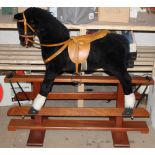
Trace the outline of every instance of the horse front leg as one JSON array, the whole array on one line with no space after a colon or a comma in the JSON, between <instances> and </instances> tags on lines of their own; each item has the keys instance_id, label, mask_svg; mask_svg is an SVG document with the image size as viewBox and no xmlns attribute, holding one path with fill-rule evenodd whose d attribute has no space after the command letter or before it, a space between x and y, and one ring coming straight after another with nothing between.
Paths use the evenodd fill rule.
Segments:
<instances>
[{"instance_id":1,"label":"horse front leg","mask_svg":"<svg viewBox=\"0 0 155 155\"><path fill-rule=\"evenodd\" d=\"M33 115L37 114L40 111L44 104L46 100L48 93L52 90L53 84L53 82L57 74L52 72L49 70L47 70L45 74L44 80L43 80L39 94L37 95L33 102L33 104L28 113L28 114Z\"/></svg>"}]
</instances>

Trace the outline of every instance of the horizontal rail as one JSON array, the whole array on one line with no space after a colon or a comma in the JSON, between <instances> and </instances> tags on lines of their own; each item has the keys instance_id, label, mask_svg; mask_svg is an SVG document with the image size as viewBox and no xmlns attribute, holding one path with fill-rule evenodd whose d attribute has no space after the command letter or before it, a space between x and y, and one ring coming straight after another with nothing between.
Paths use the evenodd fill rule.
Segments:
<instances>
[{"instance_id":1,"label":"horizontal rail","mask_svg":"<svg viewBox=\"0 0 155 155\"><path fill-rule=\"evenodd\" d=\"M16 59L15 56L16 58L15 54L12 58L12 56L5 56L1 55L0 60L0 64L16 64L18 65L31 64L29 65L33 64L35 65L40 64L44 65L44 62L42 58L41 59L41 55L40 58L36 58L39 56L36 57L35 55L32 56L28 55L30 56L25 55L21 55L19 58L18 55ZM138 66L136 65L141 65L146 66L144 65L149 65L153 67L154 63L153 59L151 58L152 60L147 59L149 58L144 59L146 58L140 59L142 58L137 58L137 59L134 63L134 67ZM20 58L23 57L22 59Z\"/></svg>"},{"instance_id":2,"label":"horizontal rail","mask_svg":"<svg viewBox=\"0 0 155 155\"><path fill-rule=\"evenodd\" d=\"M13 50L17 51L21 50L32 51L39 51L41 50L33 47L26 48L18 44L0 44L0 52L2 50L6 50L15 51Z\"/></svg>"},{"instance_id":3,"label":"horizontal rail","mask_svg":"<svg viewBox=\"0 0 155 155\"><path fill-rule=\"evenodd\" d=\"M149 129L147 126L146 122L142 121L124 121L122 126L118 127L116 126L114 121L104 120L43 120L42 124L41 125L37 124L36 125L34 120L26 119L12 119L9 124L8 128L10 131L14 131L17 129L21 129L40 130L62 130L101 130L120 131L139 131L143 132L148 133Z\"/></svg>"},{"instance_id":4,"label":"horizontal rail","mask_svg":"<svg viewBox=\"0 0 155 155\"><path fill-rule=\"evenodd\" d=\"M1 51L0 49L0 55L7 55L5 56L10 55L26 55L24 56L30 55L34 55L38 56L38 54L41 58L41 51L37 51L23 50L18 50L20 51L12 50L13 51L9 50L3 50Z\"/></svg>"},{"instance_id":5,"label":"horizontal rail","mask_svg":"<svg viewBox=\"0 0 155 155\"><path fill-rule=\"evenodd\" d=\"M1 57L0 55L1 59L13 59L17 60L24 59L22 55L6 55L8 56L4 55L1 55ZM35 60L41 60L41 56L31 55L27 55L26 58L32 60L30 59Z\"/></svg>"},{"instance_id":6,"label":"horizontal rail","mask_svg":"<svg viewBox=\"0 0 155 155\"><path fill-rule=\"evenodd\" d=\"M34 64L33 66L33 64L27 65L29 64L0 64L0 70L23 70L28 71L26 70L35 71L33 70L38 71L45 71L45 67L44 63L42 66L41 64L39 65ZM128 68L128 71L136 71L134 72L138 71L151 72L152 72L153 68L153 66L136 66L133 68Z\"/></svg>"},{"instance_id":7,"label":"horizontal rail","mask_svg":"<svg viewBox=\"0 0 155 155\"><path fill-rule=\"evenodd\" d=\"M83 30L90 29L99 29L116 30L126 30L149 31L155 31L155 27L154 24L150 23L150 22L148 23L136 21L136 23L134 20L130 20L129 23L123 23L119 22L117 23L97 21L90 23L92 24L87 23L89 24L72 25L74 24L65 24L65 26L69 29L79 29ZM0 18L1 19L0 24L0 28L5 29L17 29L17 25L15 21L13 21L13 15L1 15Z\"/></svg>"},{"instance_id":8,"label":"horizontal rail","mask_svg":"<svg viewBox=\"0 0 155 155\"><path fill-rule=\"evenodd\" d=\"M23 70L27 71L28 69L28 71L30 70L33 71L31 70L35 71L33 70L38 71L45 71L45 65L33 65L29 64L31 65L20 64L22 65L18 64L0 64L0 70L10 70L8 71L13 70Z\"/></svg>"},{"instance_id":9,"label":"horizontal rail","mask_svg":"<svg viewBox=\"0 0 155 155\"><path fill-rule=\"evenodd\" d=\"M39 64L44 65L44 61L40 59L36 60L37 59L22 59L18 58L20 59L15 59L7 57L9 58L6 59L0 58L0 64L21 64L19 65L30 64L31 65L32 64L36 65Z\"/></svg>"},{"instance_id":10,"label":"horizontal rail","mask_svg":"<svg viewBox=\"0 0 155 155\"><path fill-rule=\"evenodd\" d=\"M152 53L137 53L137 58L140 58L138 57L143 58L154 58L155 56L155 51Z\"/></svg>"},{"instance_id":11,"label":"horizontal rail","mask_svg":"<svg viewBox=\"0 0 155 155\"><path fill-rule=\"evenodd\" d=\"M0 70L30 70L45 71L45 66L41 56L41 51L42 50L31 47L32 48L26 48L19 45L7 44L6 45L2 44L0 46ZM142 47L138 46L137 49L137 59L135 60L134 67L132 68L128 68L128 71L141 72L152 72L154 67L153 68L154 62L155 52L155 48L154 46L150 47Z\"/></svg>"},{"instance_id":12,"label":"horizontal rail","mask_svg":"<svg viewBox=\"0 0 155 155\"><path fill-rule=\"evenodd\" d=\"M51 92L53 93L49 93L47 99L58 100L76 100L80 99L87 100L105 100L103 99L110 100L115 100L117 96L117 93L115 92L73 92L75 93L71 92L65 92L67 93L61 92ZM27 96L30 100L33 100L35 97L33 93L31 92L25 92ZM20 91L17 95L18 99L24 100L22 99L27 99L23 93L21 92ZM140 96L141 95L137 95L138 99Z\"/></svg>"},{"instance_id":13,"label":"horizontal rail","mask_svg":"<svg viewBox=\"0 0 155 155\"><path fill-rule=\"evenodd\" d=\"M119 82L119 81L116 77L110 76L70 76L64 75L66 76L57 76L55 80L53 81L56 82L67 82L65 83L69 82L69 83L74 81L84 83L107 83L118 84ZM41 75L15 75L11 78L7 78L6 76L5 81L5 82L9 82L10 81L15 82L19 81L17 82L41 82L43 81L43 77L45 76ZM132 83L135 84L153 84L154 82L152 78L148 79L147 79L144 77L138 76L134 76L136 77L132 77Z\"/></svg>"},{"instance_id":14,"label":"horizontal rail","mask_svg":"<svg viewBox=\"0 0 155 155\"><path fill-rule=\"evenodd\" d=\"M45 71L45 66L41 56L41 51L40 49L32 48L26 48L19 45L15 45L7 44L8 45L1 44L0 47L0 70L30 70ZM152 72L153 70L154 61L155 53L155 47L139 47L138 45L137 50L137 58L134 63L134 67L132 68L128 68L128 71L141 72Z\"/></svg>"},{"instance_id":15,"label":"horizontal rail","mask_svg":"<svg viewBox=\"0 0 155 155\"><path fill-rule=\"evenodd\" d=\"M92 116L90 117L99 116L105 116L103 117L110 116L122 116L122 114L124 110L124 108L107 108L97 107L99 108L93 107L90 108L86 107L82 108L62 107L45 107L36 115L45 116L81 116L85 117ZM28 112L30 108L25 106L23 107L16 107L10 108L10 109L7 114L9 116L28 116ZM135 108L133 111L133 116L136 117L149 117L149 114L147 110L143 108Z\"/></svg>"}]
</instances>

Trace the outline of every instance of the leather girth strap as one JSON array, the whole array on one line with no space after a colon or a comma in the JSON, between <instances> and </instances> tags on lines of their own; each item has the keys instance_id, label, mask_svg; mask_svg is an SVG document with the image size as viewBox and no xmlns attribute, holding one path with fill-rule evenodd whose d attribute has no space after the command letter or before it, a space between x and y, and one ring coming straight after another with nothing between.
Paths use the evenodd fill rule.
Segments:
<instances>
[{"instance_id":1,"label":"leather girth strap","mask_svg":"<svg viewBox=\"0 0 155 155\"><path fill-rule=\"evenodd\" d=\"M91 34L84 35L78 36L76 36L72 37L68 45L68 50L69 56L72 62L75 63L76 67L76 73L78 73L78 65L83 63L86 62L87 59L90 51L91 42L104 37L105 36L106 36L109 31L105 30L102 30L95 33Z\"/></svg>"}]
</instances>

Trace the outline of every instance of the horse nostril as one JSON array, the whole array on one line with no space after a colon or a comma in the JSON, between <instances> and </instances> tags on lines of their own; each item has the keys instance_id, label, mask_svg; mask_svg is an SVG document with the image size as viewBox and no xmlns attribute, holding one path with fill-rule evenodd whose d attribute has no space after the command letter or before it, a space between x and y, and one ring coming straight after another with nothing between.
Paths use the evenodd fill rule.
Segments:
<instances>
[{"instance_id":1,"label":"horse nostril","mask_svg":"<svg viewBox=\"0 0 155 155\"><path fill-rule=\"evenodd\" d=\"M33 44L30 42L29 41L27 45L29 46L27 47L32 47Z\"/></svg>"},{"instance_id":2,"label":"horse nostril","mask_svg":"<svg viewBox=\"0 0 155 155\"><path fill-rule=\"evenodd\" d=\"M23 46L25 46L25 42L21 42L19 43Z\"/></svg>"},{"instance_id":3,"label":"horse nostril","mask_svg":"<svg viewBox=\"0 0 155 155\"><path fill-rule=\"evenodd\" d=\"M20 45L26 47L24 46L31 47L34 45L32 43L28 42L27 46L26 43L24 41L20 41Z\"/></svg>"}]
</instances>

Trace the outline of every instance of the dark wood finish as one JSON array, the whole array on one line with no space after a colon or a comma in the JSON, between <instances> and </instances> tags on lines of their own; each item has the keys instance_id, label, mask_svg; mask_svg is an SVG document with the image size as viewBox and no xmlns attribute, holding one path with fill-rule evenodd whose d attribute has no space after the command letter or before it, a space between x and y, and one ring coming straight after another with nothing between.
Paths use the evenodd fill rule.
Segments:
<instances>
[{"instance_id":1,"label":"dark wood finish","mask_svg":"<svg viewBox=\"0 0 155 155\"><path fill-rule=\"evenodd\" d=\"M45 107L37 114L40 116L92 116L109 116L107 117L114 116L118 116L122 117L122 114L124 110L124 108L113 108L93 107L89 108L87 107L81 108L63 107ZM10 108L7 114L9 115L7 116L24 116L28 115L28 111L30 107L25 107L27 106L21 107L16 107L18 106L11 108ZM147 110L143 108L135 108L133 114L134 117L149 117L149 114Z\"/></svg>"},{"instance_id":2,"label":"dark wood finish","mask_svg":"<svg viewBox=\"0 0 155 155\"><path fill-rule=\"evenodd\" d=\"M119 131L112 131L111 129L112 134L113 142L114 147L129 147L129 143L128 139L127 132L122 130L121 128ZM117 97L116 104L116 108L123 108L124 110L124 95L123 90L121 84L118 84L117 91ZM120 128L123 127L123 122L124 124L123 117L119 116L118 116L114 118L115 120L115 126L119 128L120 126Z\"/></svg>"},{"instance_id":3,"label":"dark wood finish","mask_svg":"<svg viewBox=\"0 0 155 155\"><path fill-rule=\"evenodd\" d=\"M73 93L51 93L48 95L48 99L116 99L116 108L90 107L92 108L84 107L86 108L56 107L45 107L40 111L38 115L34 116L29 116L32 119L12 119L8 126L8 130L14 131L17 129L29 129L30 133L27 144L29 146L42 146L44 141L45 133L46 129L55 130L110 130L112 133L114 147L129 147L129 142L127 134L127 131L139 131L142 133L148 133L149 131L147 124L143 121L125 121L122 115L124 108L124 96L121 84L119 82L115 77L91 76L84 76L80 77L78 76L74 77L68 76L60 76L55 79L55 82L69 83L74 81L78 81L84 83L101 83L116 84L118 89L117 88L117 92L95 92ZM13 82L32 82L33 86L32 92L28 92L27 95L30 99L34 99L38 93L40 89L40 85L43 79L43 76L34 75L28 76L30 75L19 76L15 75L11 80ZM66 116L70 117L74 116L91 117L95 116L102 117L109 117L109 120L48 120L47 116ZM8 112L8 116L27 116L28 111L30 107L12 107ZM148 85L154 83L152 79L149 80L143 77L132 77L132 83L136 85L137 84ZM149 117L149 113L143 108L135 108L133 116L136 117ZM25 99L22 93L18 93L18 97L21 99ZM136 91L136 99L140 99L140 96ZM5 78L5 82L9 82L10 79Z\"/></svg>"},{"instance_id":4,"label":"dark wood finish","mask_svg":"<svg viewBox=\"0 0 155 155\"><path fill-rule=\"evenodd\" d=\"M27 146L43 146L45 135L46 130L41 130L35 129L37 130L30 130L29 136L27 142Z\"/></svg>"},{"instance_id":5,"label":"dark wood finish","mask_svg":"<svg viewBox=\"0 0 155 155\"><path fill-rule=\"evenodd\" d=\"M22 129L41 130L104 130L119 131L123 132L128 131L138 131L147 133L149 130L147 126L146 122L142 121L124 121L122 126L120 127L115 126L115 123L112 119L111 121L107 120L52 120L54 119L48 120L43 120L42 124L40 125L35 124L34 121L35 120L27 119L23 119L25 120L19 119L12 119L9 124L9 128L8 128L10 131L18 129Z\"/></svg>"},{"instance_id":6,"label":"dark wood finish","mask_svg":"<svg viewBox=\"0 0 155 155\"><path fill-rule=\"evenodd\" d=\"M117 99L117 95L116 92L73 92L75 93L71 92L66 92L68 93L60 92L51 92L50 94L49 92L47 99L58 100L58 99L61 100L76 100L81 99L86 100L90 99L88 100L115 100ZM19 92L18 94L17 92L17 96L19 100L23 100L27 98L25 96L22 92ZM33 94L33 92L25 92L30 100L33 100L34 99L36 95ZM136 99L140 99L140 94L136 92L136 94L135 92Z\"/></svg>"},{"instance_id":7,"label":"dark wood finish","mask_svg":"<svg viewBox=\"0 0 155 155\"><path fill-rule=\"evenodd\" d=\"M118 84L117 91L117 97L116 104L116 108L123 108L124 110L124 95L123 90L121 84ZM116 126L122 126L123 121L123 117L122 116L118 116L116 117L115 118Z\"/></svg>"},{"instance_id":8,"label":"dark wood finish","mask_svg":"<svg viewBox=\"0 0 155 155\"><path fill-rule=\"evenodd\" d=\"M55 100L59 99L60 100L76 100L81 99L79 100L83 99L88 100L88 99L97 100L105 100L103 99L109 100L107 99L111 100L115 100L116 98L116 93L114 92L74 92L76 93L70 92L65 93L63 92L51 92L53 93L49 93L47 98L50 99ZM20 91L17 95L18 99L26 99L25 95L21 92ZM30 92L25 93L27 94L27 95L30 99L34 99L36 97Z\"/></svg>"},{"instance_id":9,"label":"dark wood finish","mask_svg":"<svg viewBox=\"0 0 155 155\"><path fill-rule=\"evenodd\" d=\"M121 131L112 131L112 133L113 143L114 147L121 147L119 146L124 147L130 147L130 146L127 133L125 130L125 132Z\"/></svg>"},{"instance_id":10,"label":"dark wood finish","mask_svg":"<svg viewBox=\"0 0 155 155\"><path fill-rule=\"evenodd\" d=\"M27 142L27 146L43 146L45 136L46 130L40 130L36 129L38 130L30 130L29 136ZM41 83L39 82L34 81L32 82L33 88L32 94L34 98L36 97L40 90ZM43 119L46 117L36 116L34 117L33 115L32 118L34 122L34 124L39 126L40 124L41 126Z\"/></svg>"},{"instance_id":11,"label":"dark wood finish","mask_svg":"<svg viewBox=\"0 0 155 155\"><path fill-rule=\"evenodd\" d=\"M33 89L32 93L35 98L36 96L39 92L40 91L41 83L37 82L33 82L32 85L33 85Z\"/></svg>"},{"instance_id":12,"label":"dark wood finish","mask_svg":"<svg viewBox=\"0 0 155 155\"><path fill-rule=\"evenodd\" d=\"M70 83L74 81L78 81L84 83L107 83L118 84L119 82L117 78L110 76L106 77L108 76L73 76L75 77L69 76L58 76L55 80L54 82ZM13 82L42 82L43 80L43 76L41 75L14 75L11 79L7 78L5 78L5 82L9 82L11 80ZM153 84L154 82L152 78L149 80L144 77L135 76L137 77L132 77L132 84Z\"/></svg>"},{"instance_id":13,"label":"dark wood finish","mask_svg":"<svg viewBox=\"0 0 155 155\"><path fill-rule=\"evenodd\" d=\"M27 143L27 146L43 146L45 136L46 130L44 129L39 130L37 129L35 130L31 129L29 135ZM45 117L39 116L38 115L33 117L32 116L33 124L37 126L41 126L43 122L43 120L47 120L49 118Z\"/></svg>"}]
</instances>

